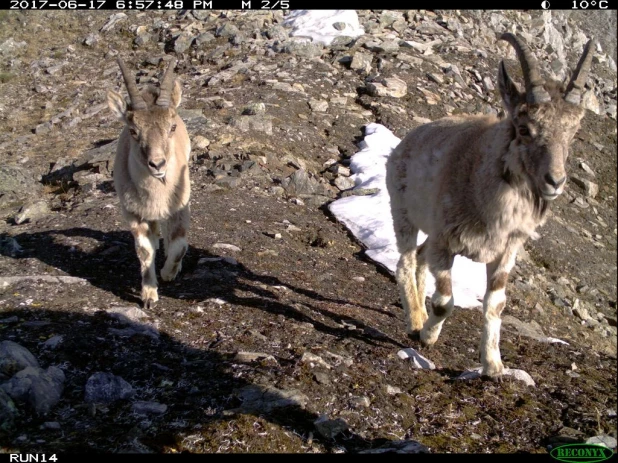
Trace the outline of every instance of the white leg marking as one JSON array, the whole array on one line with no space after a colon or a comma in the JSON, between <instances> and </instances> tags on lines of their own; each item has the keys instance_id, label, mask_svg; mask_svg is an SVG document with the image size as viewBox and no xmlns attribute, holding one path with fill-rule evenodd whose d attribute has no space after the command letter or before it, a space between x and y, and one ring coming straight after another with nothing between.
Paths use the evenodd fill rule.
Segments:
<instances>
[{"instance_id":1,"label":"white leg marking","mask_svg":"<svg viewBox=\"0 0 618 463\"><path fill-rule=\"evenodd\" d=\"M151 234L147 236L141 232L135 233L135 240L136 250L140 263L142 278L141 298L145 305L158 301L157 282L154 264L155 260L155 235Z\"/></svg>"},{"instance_id":2,"label":"white leg marking","mask_svg":"<svg viewBox=\"0 0 618 463\"><path fill-rule=\"evenodd\" d=\"M398 263L396 275L402 304L406 321L406 330L409 335L421 329L427 317L427 312L424 303L419 305L419 300L418 289L416 279L416 251L410 251L402 255Z\"/></svg>"},{"instance_id":3,"label":"white leg marking","mask_svg":"<svg viewBox=\"0 0 618 463\"><path fill-rule=\"evenodd\" d=\"M500 315L505 305L506 300L505 289L488 292L485 298L484 305L484 324L481 342L481 361L483 369L483 374L489 376L498 376L502 374L504 368L501 359L499 345L500 339L501 319Z\"/></svg>"}]
</instances>

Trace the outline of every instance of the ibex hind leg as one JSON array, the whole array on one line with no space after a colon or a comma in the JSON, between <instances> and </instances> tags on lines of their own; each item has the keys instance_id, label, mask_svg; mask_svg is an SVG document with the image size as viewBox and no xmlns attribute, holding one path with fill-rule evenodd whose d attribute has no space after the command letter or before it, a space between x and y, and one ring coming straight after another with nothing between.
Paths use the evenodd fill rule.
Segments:
<instances>
[{"instance_id":1,"label":"ibex hind leg","mask_svg":"<svg viewBox=\"0 0 618 463\"><path fill-rule=\"evenodd\" d=\"M161 276L163 280L170 281L174 279L180 271L182 267L182 260L188 249L188 242L187 237L190 220L190 211L188 205L171 217L167 222L164 228L164 241L166 256L166 260L164 266L161 271Z\"/></svg>"},{"instance_id":2,"label":"ibex hind leg","mask_svg":"<svg viewBox=\"0 0 618 463\"><path fill-rule=\"evenodd\" d=\"M410 337L416 338L424 323L428 316L424 302L424 293L420 295L417 277L418 273L417 260L417 248L416 243L418 235L418 229L411 224L405 217L401 216L397 219L394 218L394 223L398 249L401 254L397 267L396 273L396 277L400 293L401 302L404 310L404 314L406 322L406 331Z\"/></svg>"},{"instance_id":3,"label":"ibex hind leg","mask_svg":"<svg viewBox=\"0 0 618 463\"><path fill-rule=\"evenodd\" d=\"M420 334L422 344L426 346L434 344L437 340L442 328L445 319L449 317L453 310L454 304L452 289L451 269L453 264L454 257L447 248L441 247L434 242L428 241L423 255L427 260L430 269L436 281L436 289L431 299L431 312Z\"/></svg>"},{"instance_id":4,"label":"ibex hind leg","mask_svg":"<svg viewBox=\"0 0 618 463\"><path fill-rule=\"evenodd\" d=\"M417 249L416 275L417 287L418 291L417 292L419 299L419 305L422 307L426 307L425 303L426 299L426 279L428 268L428 266L425 255L426 246L424 241Z\"/></svg>"}]
</instances>

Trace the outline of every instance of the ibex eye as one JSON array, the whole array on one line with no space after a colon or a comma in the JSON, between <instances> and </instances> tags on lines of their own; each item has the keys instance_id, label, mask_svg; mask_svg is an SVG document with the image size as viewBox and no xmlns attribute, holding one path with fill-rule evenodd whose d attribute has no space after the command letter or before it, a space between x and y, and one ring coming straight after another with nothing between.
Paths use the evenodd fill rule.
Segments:
<instances>
[{"instance_id":1,"label":"ibex eye","mask_svg":"<svg viewBox=\"0 0 618 463\"><path fill-rule=\"evenodd\" d=\"M528 128L524 126L520 126L518 129L519 134L522 136L529 136L530 134L530 132Z\"/></svg>"},{"instance_id":2,"label":"ibex eye","mask_svg":"<svg viewBox=\"0 0 618 463\"><path fill-rule=\"evenodd\" d=\"M130 130L129 128L129 133L132 135L130 136L137 137L137 132L136 130L131 128Z\"/></svg>"},{"instance_id":3,"label":"ibex eye","mask_svg":"<svg viewBox=\"0 0 618 463\"><path fill-rule=\"evenodd\" d=\"M175 124L174 123L171 127L170 132L174 132L176 129L177 125Z\"/></svg>"}]
</instances>

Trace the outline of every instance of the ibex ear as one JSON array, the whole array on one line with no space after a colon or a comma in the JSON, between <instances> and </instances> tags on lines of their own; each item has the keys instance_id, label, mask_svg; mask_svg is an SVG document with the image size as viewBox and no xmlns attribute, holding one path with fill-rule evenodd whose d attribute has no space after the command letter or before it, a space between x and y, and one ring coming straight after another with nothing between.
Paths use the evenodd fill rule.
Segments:
<instances>
[{"instance_id":1,"label":"ibex ear","mask_svg":"<svg viewBox=\"0 0 618 463\"><path fill-rule=\"evenodd\" d=\"M524 101L524 96L518 89L517 85L512 81L507 72L503 61L501 61L499 68L498 84L501 96L507 110L510 114L514 114L514 110L520 103Z\"/></svg>"},{"instance_id":2,"label":"ibex ear","mask_svg":"<svg viewBox=\"0 0 618 463\"><path fill-rule=\"evenodd\" d=\"M119 94L111 90L108 90L107 95L107 99L108 105L112 112L122 121L126 122L127 105L123 97Z\"/></svg>"},{"instance_id":3,"label":"ibex ear","mask_svg":"<svg viewBox=\"0 0 618 463\"><path fill-rule=\"evenodd\" d=\"M171 98L170 106L174 108L176 108L180 105L182 97L182 88L178 80L176 80L172 91Z\"/></svg>"}]
</instances>

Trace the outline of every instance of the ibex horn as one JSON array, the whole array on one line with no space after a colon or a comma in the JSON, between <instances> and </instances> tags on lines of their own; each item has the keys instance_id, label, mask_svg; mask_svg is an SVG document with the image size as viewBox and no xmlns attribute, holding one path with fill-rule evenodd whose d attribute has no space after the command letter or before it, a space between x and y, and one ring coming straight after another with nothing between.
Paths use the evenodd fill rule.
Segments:
<instances>
[{"instance_id":1,"label":"ibex horn","mask_svg":"<svg viewBox=\"0 0 618 463\"><path fill-rule=\"evenodd\" d=\"M591 39L586 45L572 77L566 89L565 97L564 97L567 102L578 105L581 103L581 96L590 70L593 53L591 51L594 45L594 39Z\"/></svg>"},{"instance_id":2,"label":"ibex horn","mask_svg":"<svg viewBox=\"0 0 618 463\"><path fill-rule=\"evenodd\" d=\"M526 100L530 105L545 103L551 101L551 97L543 87L544 81L541 76L538 64L530 49L521 37L516 36L510 33L504 33L499 39L508 41L515 49L522 67L523 75L525 83L526 96Z\"/></svg>"},{"instance_id":3,"label":"ibex horn","mask_svg":"<svg viewBox=\"0 0 618 463\"><path fill-rule=\"evenodd\" d=\"M156 102L157 106L165 107L169 107L171 95L172 90L174 81L174 69L177 62L177 58L172 58L169 64L161 81L159 95Z\"/></svg>"},{"instance_id":4,"label":"ibex horn","mask_svg":"<svg viewBox=\"0 0 618 463\"><path fill-rule=\"evenodd\" d=\"M136 85L134 77L129 74L125 65L119 56L117 60L119 66L121 70L130 99L131 103L132 110L142 110L147 108L147 104L142 97Z\"/></svg>"}]
</instances>

